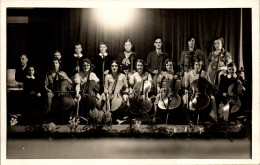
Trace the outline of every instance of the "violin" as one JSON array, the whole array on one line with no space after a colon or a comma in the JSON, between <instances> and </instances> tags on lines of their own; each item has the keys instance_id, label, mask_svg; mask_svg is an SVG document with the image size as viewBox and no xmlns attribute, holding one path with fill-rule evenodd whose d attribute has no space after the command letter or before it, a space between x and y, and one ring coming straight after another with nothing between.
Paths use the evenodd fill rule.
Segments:
<instances>
[{"instance_id":1,"label":"violin","mask_svg":"<svg viewBox=\"0 0 260 165\"><path fill-rule=\"evenodd\" d=\"M199 73L199 78L195 80L191 83L191 88L192 92L191 101L189 103L189 109L194 111L198 111L206 109L209 106L210 102L210 98L206 91L206 90L210 84L208 80L202 77L201 78L202 68Z\"/></svg>"}]
</instances>

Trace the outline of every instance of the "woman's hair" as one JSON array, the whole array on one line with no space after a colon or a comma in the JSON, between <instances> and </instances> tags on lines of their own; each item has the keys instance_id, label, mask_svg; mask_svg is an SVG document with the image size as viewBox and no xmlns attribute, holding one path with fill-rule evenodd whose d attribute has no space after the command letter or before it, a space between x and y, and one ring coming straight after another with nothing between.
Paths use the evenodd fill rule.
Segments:
<instances>
[{"instance_id":1,"label":"woman's hair","mask_svg":"<svg viewBox=\"0 0 260 165\"><path fill-rule=\"evenodd\" d=\"M130 42L132 46L131 49L133 51L135 51L135 47L133 43L130 39L128 39L124 42L124 46L126 42Z\"/></svg>"},{"instance_id":2,"label":"woman's hair","mask_svg":"<svg viewBox=\"0 0 260 165\"><path fill-rule=\"evenodd\" d=\"M188 36L186 40L186 44L188 45L188 43L193 37L195 41L194 50L196 49L200 49L200 43L198 38L193 35L189 35L191 36Z\"/></svg>"},{"instance_id":3,"label":"woman's hair","mask_svg":"<svg viewBox=\"0 0 260 165\"><path fill-rule=\"evenodd\" d=\"M116 60L112 60L110 64L110 71L112 74L112 68L111 68L113 63L116 63L118 65L118 69L117 73L121 72L120 71L120 66L118 61Z\"/></svg>"},{"instance_id":4,"label":"woman's hair","mask_svg":"<svg viewBox=\"0 0 260 165\"><path fill-rule=\"evenodd\" d=\"M223 43L221 44L224 45L224 38L222 37L216 37L213 42L213 46L214 45L214 41L219 40Z\"/></svg>"},{"instance_id":5,"label":"woman's hair","mask_svg":"<svg viewBox=\"0 0 260 165\"><path fill-rule=\"evenodd\" d=\"M89 64L90 64L90 70L91 72L94 68L94 66L89 58L85 58L84 60L83 58L83 66L85 62Z\"/></svg>"},{"instance_id":6,"label":"woman's hair","mask_svg":"<svg viewBox=\"0 0 260 165\"><path fill-rule=\"evenodd\" d=\"M146 70L146 65L143 59L137 59L135 64L135 68L137 68L137 63L139 62L143 64L143 72L147 71Z\"/></svg>"},{"instance_id":7,"label":"woman's hair","mask_svg":"<svg viewBox=\"0 0 260 165\"><path fill-rule=\"evenodd\" d=\"M60 65L59 68L60 69L62 65L62 63L60 59L55 57L52 59L52 65L54 61L58 61L59 65Z\"/></svg>"},{"instance_id":8,"label":"woman's hair","mask_svg":"<svg viewBox=\"0 0 260 165\"><path fill-rule=\"evenodd\" d=\"M173 68L175 67L175 64L173 60L169 58L167 58L164 62L163 70L166 71L166 65L168 62L172 62Z\"/></svg>"}]
</instances>

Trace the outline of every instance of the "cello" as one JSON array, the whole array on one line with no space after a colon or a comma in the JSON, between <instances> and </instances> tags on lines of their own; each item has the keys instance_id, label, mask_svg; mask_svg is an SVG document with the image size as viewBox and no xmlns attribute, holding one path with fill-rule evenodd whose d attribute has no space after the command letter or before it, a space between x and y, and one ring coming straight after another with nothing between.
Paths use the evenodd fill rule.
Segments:
<instances>
[{"instance_id":1,"label":"cello","mask_svg":"<svg viewBox=\"0 0 260 165\"><path fill-rule=\"evenodd\" d=\"M160 99L158 103L158 107L163 110L172 110L178 107L181 103L181 99L179 95L178 96L178 92L181 87L181 80L177 79L178 78L173 77L171 81L167 81L165 86L166 90L166 93L170 93L170 96L168 96L167 101L169 103L165 104L166 103L162 100L164 99ZM160 87L161 86L162 88L162 84L165 78L164 76L161 81ZM159 96L162 98L164 97Z\"/></svg>"},{"instance_id":2,"label":"cello","mask_svg":"<svg viewBox=\"0 0 260 165\"><path fill-rule=\"evenodd\" d=\"M72 87L70 83L67 79L63 79L62 77L58 76L57 86L56 87L56 91L52 91L54 94L53 100L53 104L52 105L54 109L64 111L62 112L67 111L75 107L75 102L72 97L70 93L74 93L76 91L71 91ZM57 74L59 74L58 72Z\"/></svg>"},{"instance_id":3,"label":"cello","mask_svg":"<svg viewBox=\"0 0 260 165\"><path fill-rule=\"evenodd\" d=\"M237 76L234 83L231 84L228 88L228 102L234 103L233 104L233 105L231 109L230 113L234 113L238 111L241 107L241 102L239 98L240 93L242 93L242 91L244 88L243 84L239 81L238 82L240 75L241 77L241 73L245 71L244 70L241 66L241 69L237 71Z\"/></svg>"},{"instance_id":4,"label":"cello","mask_svg":"<svg viewBox=\"0 0 260 165\"><path fill-rule=\"evenodd\" d=\"M191 87L192 93L191 99L189 103L189 109L193 111L199 111L204 110L209 106L210 102L210 97L207 93L206 90L210 84L207 79L206 79L201 76L202 72L202 68L199 73L199 78L195 80L191 83Z\"/></svg>"},{"instance_id":5,"label":"cello","mask_svg":"<svg viewBox=\"0 0 260 165\"><path fill-rule=\"evenodd\" d=\"M150 98L148 97L148 93L149 93L152 87L152 83L146 80L143 80L147 78L147 77L142 78L142 80L141 81L136 83L133 88L133 91L137 102L140 107L132 108L130 110L131 113L136 114L145 114L149 112L152 108L153 103L152 102Z\"/></svg>"}]
</instances>

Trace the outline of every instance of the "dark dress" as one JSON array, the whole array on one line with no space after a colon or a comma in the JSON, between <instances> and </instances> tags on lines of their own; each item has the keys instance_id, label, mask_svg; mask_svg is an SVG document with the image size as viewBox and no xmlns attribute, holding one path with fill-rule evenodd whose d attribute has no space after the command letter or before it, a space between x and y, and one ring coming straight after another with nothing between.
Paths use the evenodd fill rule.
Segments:
<instances>
[{"instance_id":1,"label":"dark dress","mask_svg":"<svg viewBox=\"0 0 260 165\"><path fill-rule=\"evenodd\" d=\"M118 60L119 65L123 65L130 69L131 69L131 57L130 57L127 59L124 52L123 53L119 53L117 57L117 62ZM137 57L138 59L138 56L136 52L132 52L132 55L131 55L133 58L133 69L134 71L134 67ZM124 60L125 59L129 62L124 62Z\"/></svg>"}]
</instances>

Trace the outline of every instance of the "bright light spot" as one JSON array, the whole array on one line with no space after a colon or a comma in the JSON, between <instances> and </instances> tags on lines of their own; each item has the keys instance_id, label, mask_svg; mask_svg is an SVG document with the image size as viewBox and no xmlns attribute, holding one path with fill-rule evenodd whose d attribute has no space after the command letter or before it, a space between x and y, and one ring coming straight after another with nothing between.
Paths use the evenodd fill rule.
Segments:
<instances>
[{"instance_id":1,"label":"bright light spot","mask_svg":"<svg viewBox=\"0 0 260 165\"><path fill-rule=\"evenodd\" d=\"M100 23L106 23L104 24L117 27L119 26L128 25L126 24L131 23L133 16L134 12L133 9L127 8L105 8L103 9L98 9L97 12L98 20L102 22Z\"/></svg>"}]
</instances>

